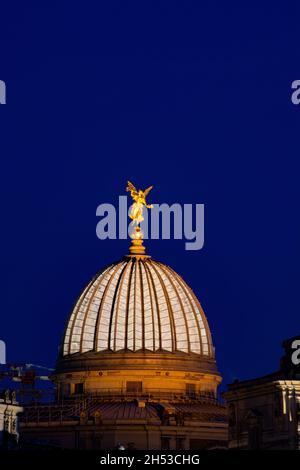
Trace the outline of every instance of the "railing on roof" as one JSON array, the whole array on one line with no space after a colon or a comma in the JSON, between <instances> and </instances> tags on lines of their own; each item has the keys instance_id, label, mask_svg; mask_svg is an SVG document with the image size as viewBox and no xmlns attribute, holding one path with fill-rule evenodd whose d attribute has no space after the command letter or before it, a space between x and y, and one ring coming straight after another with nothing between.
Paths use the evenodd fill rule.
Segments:
<instances>
[{"instance_id":1,"label":"railing on roof","mask_svg":"<svg viewBox=\"0 0 300 470\"><path fill-rule=\"evenodd\" d=\"M62 423L68 421L78 420L82 411L86 412L88 417L92 417L94 413L98 408L100 404L106 403L109 404L139 400L155 404L166 401L171 404L191 404L211 406L220 406L224 407L224 401L220 400L212 394L201 392L190 394L185 394L180 390L169 391L158 389L152 389L151 393L141 392L127 392L127 391L116 393L116 390L103 389L105 390L90 390L82 394L71 395L70 397L62 399L51 404L41 403L36 403L29 406L25 406L23 415L21 419L22 423L39 422L53 422Z\"/></svg>"},{"instance_id":2,"label":"railing on roof","mask_svg":"<svg viewBox=\"0 0 300 470\"><path fill-rule=\"evenodd\" d=\"M217 405L222 405L224 402L221 397L216 397L215 394L207 392L185 392L181 389L175 390L177 389L170 390L150 388L152 390L136 391L126 391L128 390L119 391L108 389L89 389L80 394L71 395L75 398L83 399L86 398L97 399L95 398L114 400L130 400L134 399L150 401L170 400L171 401L189 401L194 400L198 402L209 403Z\"/></svg>"}]
</instances>

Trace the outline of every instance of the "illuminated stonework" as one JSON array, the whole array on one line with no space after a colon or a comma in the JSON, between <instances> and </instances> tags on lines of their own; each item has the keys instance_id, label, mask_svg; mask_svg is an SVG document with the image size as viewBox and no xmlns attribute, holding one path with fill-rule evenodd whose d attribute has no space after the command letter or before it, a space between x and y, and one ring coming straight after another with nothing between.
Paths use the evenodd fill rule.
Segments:
<instances>
[{"instance_id":1,"label":"illuminated stonework","mask_svg":"<svg viewBox=\"0 0 300 470\"><path fill-rule=\"evenodd\" d=\"M109 350L114 352L123 350L136 351L142 350L193 353L211 358L215 356L208 325L203 311L195 295L179 275L167 266L148 257L126 257L123 261L109 266L94 278L83 291L76 303L68 322L63 343L63 356L92 351L97 352Z\"/></svg>"},{"instance_id":2,"label":"illuminated stonework","mask_svg":"<svg viewBox=\"0 0 300 470\"><path fill-rule=\"evenodd\" d=\"M134 223L129 254L120 261L105 268L93 278L79 296L68 320L52 380L56 385L56 402L46 407L27 407L23 420L23 433L28 439L43 438L63 448L96 449L114 450L118 442L130 449L184 450L224 448L227 438L226 407L217 399L217 388L222 379L218 371L209 327L204 313L195 295L179 275L166 265L154 260L146 254L140 224L143 219L143 208L149 206L145 199L151 188L139 192L128 181L128 187L134 202L130 216Z\"/></svg>"}]
</instances>

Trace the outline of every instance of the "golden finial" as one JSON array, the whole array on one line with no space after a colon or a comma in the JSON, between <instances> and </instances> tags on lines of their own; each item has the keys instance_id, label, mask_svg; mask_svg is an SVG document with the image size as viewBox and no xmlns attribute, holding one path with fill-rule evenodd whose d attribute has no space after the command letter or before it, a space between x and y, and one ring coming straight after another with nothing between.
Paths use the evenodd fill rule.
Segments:
<instances>
[{"instance_id":1,"label":"golden finial","mask_svg":"<svg viewBox=\"0 0 300 470\"><path fill-rule=\"evenodd\" d=\"M130 247L130 253L133 255L144 255L145 251L145 247L141 245L143 245L143 234L141 230L140 223L144 220L143 213L144 207L149 208L153 208L153 204L147 204L146 199L147 196L153 187L151 186L144 190L137 190L129 180L127 183L126 191L129 191L132 198L134 202L131 208L129 216L133 221L132 225L135 226L132 233L132 244Z\"/></svg>"}]
</instances>

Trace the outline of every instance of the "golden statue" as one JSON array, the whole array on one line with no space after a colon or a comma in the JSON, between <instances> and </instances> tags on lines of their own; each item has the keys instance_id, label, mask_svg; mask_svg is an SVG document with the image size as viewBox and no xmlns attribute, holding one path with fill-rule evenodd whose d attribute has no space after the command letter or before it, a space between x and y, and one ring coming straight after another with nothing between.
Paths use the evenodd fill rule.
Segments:
<instances>
[{"instance_id":1,"label":"golden statue","mask_svg":"<svg viewBox=\"0 0 300 470\"><path fill-rule=\"evenodd\" d=\"M149 208L147 209L153 208L153 204L147 204L146 199L147 196L153 187L153 185L144 190L137 190L129 180L127 183L126 191L129 192L134 202L131 208L129 216L132 220L132 225L135 226L131 234L132 244L129 249L130 251L130 256L134 256L145 257L145 249L143 245L143 233L141 229L140 224L144 219L143 215L143 211L144 207Z\"/></svg>"},{"instance_id":2,"label":"golden statue","mask_svg":"<svg viewBox=\"0 0 300 470\"><path fill-rule=\"evenodd\" d=\"M153 208L153 204L146 204L146 197L149 193L153 187L152 185L143 191L141 190L137 190L129 180L127 183L126 192L130 191L131 196L134 202L131 209L129 216L133 221L133 224L139 225L144 220L143 213L144 206L147 208Z\"/></svg>"}]
</instances>

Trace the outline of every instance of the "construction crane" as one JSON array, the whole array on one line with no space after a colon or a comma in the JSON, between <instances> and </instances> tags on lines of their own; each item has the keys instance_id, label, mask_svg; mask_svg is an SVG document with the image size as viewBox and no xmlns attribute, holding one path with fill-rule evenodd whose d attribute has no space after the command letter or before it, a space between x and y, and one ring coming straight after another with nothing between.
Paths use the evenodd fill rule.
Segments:
<instances>
[{"instance_id":1,"label":"construction crane","mask_svg":"<svg viewBox=\"0 0 300 470\"><path fill-rule=\"evenodd\" d=\"M17 398L20 403L42 401L49 401L50 398L54 396L55 390L54 384L51 380L51 375L54 369L48 367L30 363L8 363L0 366L0 393L4 394L7 389L9 389L16 392Z\"/></svg>"}]
</instances>

